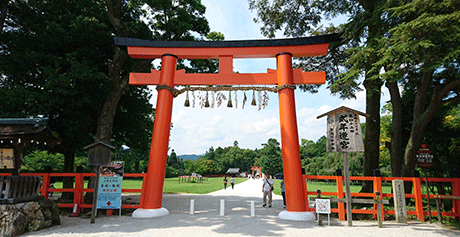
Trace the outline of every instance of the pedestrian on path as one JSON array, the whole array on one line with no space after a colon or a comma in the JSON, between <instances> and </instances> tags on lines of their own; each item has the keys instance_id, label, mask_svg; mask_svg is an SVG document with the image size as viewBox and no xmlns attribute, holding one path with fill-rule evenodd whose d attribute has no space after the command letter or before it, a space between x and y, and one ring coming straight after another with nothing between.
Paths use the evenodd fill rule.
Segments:
<instances>
[{"instance_id":1,"label":"pedestrian on path","mask_svg":"<svg viewBox=\"0 0 460 237\"><path fill-rule=\"evenodd\" d=\"M272 207L272 194L274 181L271 179L271 175L267 174L264 179L263 184L263 190L262 188L263 196L263 206L264 208L267 204L267 196L268 198L268 203L269 207Z\"/></svg>"},{"instance_id":2,"label":"pedestrian on path","mask_svg":"<svg viewBox=\"0 0 460 237\"><path fill-rule=\"evenodd\" d=\"M224 188L226 191L227 181L227 177L224 177L223 184L224 184Z\"/></svg>"},{"instance_id":3,"label":"pedestrian on path","mask_svg":"<svg viewBox=\"0 0 460 237\"><path fill-rule=\"evenodd\" d=\"M284 208L286 208L286 199L285 192L285 188L284 177L280 184L280 190L282 195Z\"/></svg>"},{"instance_id":4,"label":"pedestrian on path","mask_svg":"<svg viewBox=\"0 0 460 237\"><path fill-rule=\"evenodd\" d=\"M231 177L230 181L231 187L232 185L232 191L234 189L234 185L235 181L234 177Z\"/></svg>"}]
</instances>

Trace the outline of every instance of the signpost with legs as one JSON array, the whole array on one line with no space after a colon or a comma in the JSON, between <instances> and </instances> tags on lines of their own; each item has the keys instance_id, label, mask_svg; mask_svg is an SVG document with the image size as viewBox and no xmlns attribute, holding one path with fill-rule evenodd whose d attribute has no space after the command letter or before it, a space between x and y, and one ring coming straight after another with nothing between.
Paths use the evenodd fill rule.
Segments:
<instances>
[{"instance_id":1,"label":"signpost with legs","mask_svg":"<svg viewBox=\"0 0 460 237\"><path fill-rule=\"evenodd\" d=\"M317 117L318 119L327 115L327 152L342 152L343 154L344 174L345 178L347 217L348 226L352 226L352 211L351 204L352 202L351 197L348 158L348 152L364 152L364 147L359 119L359 115L363 116L367 116L366 114L343 106L321 115Z\"/></svg>"}]
</instances>

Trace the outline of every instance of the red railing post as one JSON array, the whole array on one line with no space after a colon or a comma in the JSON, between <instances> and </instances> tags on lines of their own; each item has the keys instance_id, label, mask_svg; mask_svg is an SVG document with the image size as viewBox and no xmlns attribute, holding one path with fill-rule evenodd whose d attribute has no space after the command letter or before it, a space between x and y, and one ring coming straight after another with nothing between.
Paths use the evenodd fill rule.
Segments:
<instances>
[{"instance_id":1,"label":"red railing post","mask_svg":"<svg viewBox=\"0 0 460 237\"><path fill-rule=\"evenodd\" d=\"M43 175L41 194L44 198L48 199L49 195L48 196L48 191L50 183L50 174L48 173L44 173Z\"/></svg>"},{"instance_id":2,"label":"red railing post","mask_svg":"<svg viewBox=\"0 0 460 237\"><path fill-rule=\"evenodd\" d=\"M336 176L337 191L337 195L339 199L343 199L344 198L343 187L343 176ZM346 211L345 210L345 206L343 202L339 202L338 205L339 216L339 220L345 221L345 215Z\"/></svg>"},{"instance_id":3,"label":"red railing post","mask_svg":"<svg viewBox=\"0 0 460 237\"><path fill-rule=\"evenodd\" d=\"M421 188L421 178L418 178L414 177L413 180L414 191L415 201L415 206L417 218L421 221L424 221L423 201L422 197Z\"/></svg>"},{"instance_id":4,"label":"red railing post","mask_svg":"<svg viewBox=\"0 0 460 237\"><path fill-rule=\"evenodd\" d=\"M456 178L452 183L452 196L460 196L460 179ZM454 215L458 220L460 217L460 200L452 200L453 208L452 212L453 210Z\"/></svg>"},{"instance_id":5,"label":"red railing post","mask_svg":"<svg viewBox=\"0 0 460 237\"><path fill-rule=\"evenodd\" d=\"M373 193L374 197L374 201L377 197L376 192L379 192L381 195L383 201L382 183L382 177L378 176L375 176L373 181L374 191ZM374 204L374 209L376 212L374 215L374 218L377 219L377 212L378 209L377 204ZM382 213L384 213L384 211L383 204L380 204L381 206ZM384 215L382 215L382 221L384 221Z\"/></svg>"},{"instance_id":6,"label":"red railing post","mask_svg":"<svg viewBox=\"0 0 460 237\"><path fill-rule=\"evenodd\" d=\"M76 173L75 176L74 198L73 205L73 212L71 216L79 216L79 213L80 211L83 198L83 194L82 191L84 184L84 177L82 173Z\"/></svg>"}]
</instances>

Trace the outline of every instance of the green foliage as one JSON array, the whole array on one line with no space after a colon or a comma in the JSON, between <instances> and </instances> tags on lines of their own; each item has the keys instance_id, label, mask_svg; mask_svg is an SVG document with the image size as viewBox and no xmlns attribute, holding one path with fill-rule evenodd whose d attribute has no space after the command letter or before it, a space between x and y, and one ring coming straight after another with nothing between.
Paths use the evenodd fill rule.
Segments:
<instances>
[{"instance_id":1,"label":"green foliage","mask_svg":"<svg viewBox=\"0 0 460 237\"><path fill-rule=\"evenodd\" d=\"M46 167L48 166L52 168L52 172L64 172L64 155L60 153L51 153L45 150L44 151L40 150L33 150L32 152L23 157L23 161L21 169L24 172L44 172ZM82 166L85 168L87 161L87 157L77 156L75 159L75 167ZM90 172L89 168L84 170L84 172Z\"/></svg>"},{"instance_id":2,"label":"green foliage","mask_svg":"<svg viewBox=\"0 0 460 237\"><path fill-rule=\"evenodd\" d=\"M283 164L281 152L280 144L276 139L272 138L270 138L267 143L262 144L262 149L259 150L260 158L259 162L263 173L273 175L277 173L283 173Z\"/></svg>"},{"instance_id":3,"label":"green foliage","mask_svg":"<svg viewBox=\"0 0 460 237\"><path fill-rule=\"evenodd\" d=\"M301 139L300 149L300 153L301 159L303 159L317 157L323 156L326 152L327 140L326 136L322 136L316 143L314 141L303 139Z\"/></svg>"},{"instance_id":4,"label":"green foliage","mask_svg":"<svg viewBox=\"0 0 460 237\"><path fill-rule=\"evenodd\" d=\"M149 154L148 152L137 149L124 149L122 148L115 151L113 151L112 156L113 156L112 160L117 159L115 160L124 161L125 171L127 173L142 173L146 169L148 164Z\"/></svg>"},{"instance_id":5,"label":"green foliage","mask_svg":"<svg viewBox=\"0 0 460 237\"><path fill-rule=\"evenodd\" d=\"M23 165L22 170L29 172L45 172L45 167L50 166L53 172L59 172L63 171L64 163L64 156L58 153L56 154L51 154L47 151L42 151L36 150L31 153L23 157Z\"/></svg>"},{"instance_id":6,"label":"green foliage","mask_svg":"<svg viewBox=\"0 0 460 237\"><path fill-rule=\"evenodd\" d=\"M93 140L87 131L95 131L98 112L107 89L104 82L105 76L99 72L107 70L105 65L107 61L111 43L110 29L106 25L107 21L100 13L100 9L93 7L93 1L66 1L14 1L8 8L9 20L2 37L0 70L3 78L0 88L0 94L2 98L1 108L3 117L24 117L41 115L49 118L48 122L50 127L57 132L67 148L85 146ZM13 94L22 96L8 96Z\"/></svg>"},{"instance_id":7,"label":"green foliage","mask_svg":"<svg viewBox=\"0 0 460 237\"><path fill-rule=\"evenodd\" d=\"M424 141L433 152L434 158L433 166L429 171L429 176L440 177L460 177L460 167L451 164L457 163L459 159L460 149L460 105L458 104L455 106L444 106L434 120L428 126L428 128Z\"/></svg>"},{"instance_id":8,"label":"green foliage","mask_svg":"<svg viewBox=\"0 0 460 237\"><path fill-rule=\"evenodd\" d=\"M215 161L202 159L198 159L196 162L196 168L195 173L201 174L204 175L214 174L218 173L220 169L218 165L217 165Z\"/></svg>"},{"instance_id":9,"label":"green foliage","mask_svg":"<svg viewBox=\"0 0 460 237\"><path fill-rule=\"evenodd\" d=\"M178 177L179 175L178 170L170 166L167 166L166 169L165 177L168 178L174 177Z\"/></svg>"}]
</instances>

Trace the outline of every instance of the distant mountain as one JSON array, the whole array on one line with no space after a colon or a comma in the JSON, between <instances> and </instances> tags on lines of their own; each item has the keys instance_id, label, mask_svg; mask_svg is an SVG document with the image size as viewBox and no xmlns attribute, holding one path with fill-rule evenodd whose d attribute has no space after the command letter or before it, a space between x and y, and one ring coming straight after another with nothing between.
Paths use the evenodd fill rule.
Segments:
<instances>
[{"instance_id":1,"label":"distant mountain","mask_svg":"<svg viewBox=\"0 0 460 237\"><path fill-rule=\"evenodd\" d=\"M204 156L204 154L202 155L191 154L188 154L184 155L178 155L179 158L183 160L192 160L194 161L198 159L199 157Z\"/></svg>"}]
</instances>

